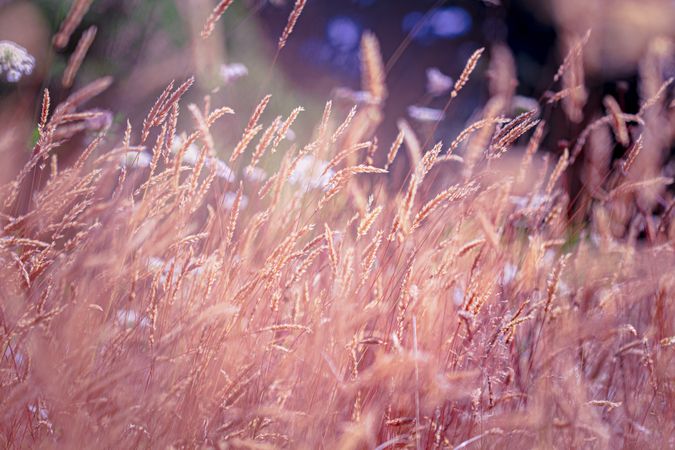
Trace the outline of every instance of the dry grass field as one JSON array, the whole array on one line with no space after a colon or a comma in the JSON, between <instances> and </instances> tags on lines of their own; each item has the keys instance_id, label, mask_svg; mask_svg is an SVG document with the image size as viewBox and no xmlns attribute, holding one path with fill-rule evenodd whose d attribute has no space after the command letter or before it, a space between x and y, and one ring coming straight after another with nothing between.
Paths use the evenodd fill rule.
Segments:
<instances>
[{"instance_id":1,"label":"dry grass field","mask_svg":"<svg viewBox=\"0 0 675 450\"><path fill-rule=\"evenodd\" d=\"M507 48L475 50L444 95L448 112L478 69L490 71L489 99L455 139L435 141L436 110L416 110L431 132L418 132L415 121L400 119L398 136L378 135L388 97L386 60L376 34L364 33L360 45L362 84L358 103L346 111L327 101L322 115L312 116L299 106L273 118L267 109L276 92L253 92L247 110L214 103L208 93L186 100L197 87L191 77L170 82L142 121L122 121L118 132L96 102L113 81L109 76L78 84L78 71L97 30L83 33L65 71L62 85L76 87L57 102L46 88L34 104L36 134L29 151L20 146L31 137L7 116L0 131L0 156L22 163L0 171L0 448L464 449L491 448L675 448L675 202L668 156L675 140L674 88L662 69L673 57L673 43L662 38L649 45L639 66L639 109L624 111L620 100L608 95L594 117L585 117L584 49L590 34L573 35L548 90L524 112L513 112L515 76ZM19 78L37 62L6 40L0 44L4 81ZM583 127L567 136L559 149L539 149L551 129L547 119L553 109ZM92 2L78 0L65 18L53 45L67 43ZM278 56L302 22L305 0L287 6L289 17L276 48ZM200 31L205 46L233 1L220 1ZM226 145L213 129L224 125L236 143ZM302 123L312 132L293 141L290 130ZM398 164L405 177L394 183L391 168ZM570 176L582 180L580 189L571 190ZM66 159L58 152L66 145L73 153Z\"/></svg>"}]
</instances>

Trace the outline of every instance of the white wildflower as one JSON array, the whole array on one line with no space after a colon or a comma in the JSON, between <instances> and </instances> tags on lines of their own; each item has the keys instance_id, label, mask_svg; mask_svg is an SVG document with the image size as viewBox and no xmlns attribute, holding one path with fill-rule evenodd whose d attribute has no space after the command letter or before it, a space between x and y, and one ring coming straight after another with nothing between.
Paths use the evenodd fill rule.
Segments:
<instances>
[{"instance_id":1,"label":"white wildflower","mask_svg":"<svg viewBox=\"0 0 675 450\"><path fill-rule=\"evenodd\" d=\"M233 208L237 195L235 192L226 192L223 196L221 203L224 209L229 210ZM249 200L246 195L242 195L239 208L241 211L247 207Z\"/></svg>"},{"instance_id":2,"label":"white wildflower","mask_svg":"<svg viewBox=\"0 0 675 450\"><path fill-rule=\"evenodd\" d=\"M378 103L369 92L365 91L355 91L351 89L343 87L339 87L334 90L333 95L336 99L343 100L358 104L376 104Z\"/></svg>"},{"instance_id":3,"label":"white wildflower","mask_svg":"<svg viewBox=\"0 0 675 450\"><path fill-rule=\"evenodd\" d=\"M524 112L533 111L539 111L539 103L535 98L517 95L513 97L512 103L512 107L514 114L519 114Z\"/></svg>"},{"instance_id":4,"label":"white wildflower","mask_svg":"<svg viewBox=\"0 0 675 450\"><path fill-rule=\"evenodd\" d=\"M227 84L231 83L243 77L248 75L248 71L247 67L243 64L239 63L234 63L230 64L225 64L221 65L220 70L220 75L224 83Z\"/></svg>"},{"instance_id":5,"label":"white wildflower","mask_svg":"<svg viewBox=\"0 0 675 450\"><path fill-rule=\"evenodd\" d=\"M145 168L150 166L152 159L150 155L144 152L138 151L128 151L121 156L120 161L121 166L132 168Z\"/></svg>"},{"instance_id":6,"label":"white wildflower","mask_svg":"<svg viewBox=\"0 0 675 450\"><path fill-rule=\"evenodd\" d=\"M216 167L216 176L228 182L233 182L236 178L232 169L223 161L219 159L206 157L205 163L208 168L212 168L214 163ZM201 151L195 143L191 143L184 152L181 162L194 167L199 161L201 155ZM175 137L171 149L172 153L177 154L185 143L185 135L182 134Z\"/></svg>"},{"instance_id":7,"label":"white wildflower","mask_svg":"<svg viewBox=\"0 0 675 450\"><path fill-rule=\"evenodd\" d=\"M416 284L412 284L409 289L409 294L412 300L418 300L420 291L419 290L418 286Z\"/></svg>"},{"instance_id":8,"label":"white wildflower","mask_svg":"<svg viewBox=\"0 0 675 450\"><path fill-rule=\"evenodd\" d=\"M296 138L296 133L290 128L288 128L285 133L284 138L285 139L289 141L294 141ZM284 125L285 125L283 121L280 121L276 127L277 133L277 135Z\"/></svg>"},{"instance_id":9,"label":"white wildflower","mask_svg":"<svg viewBox=\"0 0 675 450\"><path fill-rule=\"evenodd\" d=\"M30 75L35 67L35 58L29 54L27 50L13 42L2 40L0 43L0 74L3 74L8 82L17 82L25 75Z\"/></svg>"},{"instance_id":10,"label":"white wildflower","mask_svg":"<svg viewBox=\"0 0 675 450\"><path fill-rule=\"evenodd\" d=\"M442 110L432 108L416 106L408 106L408 112L409 116L414 119L421 122L437 122L443 119L446 116Z\"/></svg>"},{"instance_id":11,"label":"white wildflower","mask_svg":"<svg viewBox=\"0 0 675 450\"><path fill-rule=\"evenodd\" d=\"M457 286L456 286L453 291L453 301L456 306L461 306L464 301L465 293L463 287Z\"/></svg>"},{"instance_id":12,"label":"white wildflower","mask_svg":"<svg viewBox=\"0 0 675 450\"><path fill-rule=\"evenodd\" d=\"M8 360L13 360L13 364L20 368L25 361L25 356L20 352L8 345L5 350L4 357Z\"/></svg>"},{"instance_id":13,"label":"white wildflower","mask_svg":"<svg viewBox=\"0 0 675 450\"><path fill-rule=\"evenodd\" d=\"M165 263L166 262L162 259L157 257L149 257L147 265L149 270L153 272L160 270L164 267Z\"/></svg>"},{"instance_id":14,"label":"white wildflower","mask_svg":"<svg viewBox=\"0 0 675 450\"><path fill-rule=\"evenodd\" d=\"M193 143L188 146L183 155L182 163L190 165L195 165L198 160L200 155L200 151L196 144ZM175 155L181 149L185 142L185 138L184 134L175 136L173 143L171 150Z\"/></svg>"},{"instance_id":15,"label":"white wildflower","mask_svg":"<svg viewBox=\"0 0 675 450\"><path fill-rule=\"evenodd\" d=\"M207 161L209 165L214 164L216 165L216 176L226 181L231 183L235 180L235 176L233 170L223 161L219 159L215 158L211 158Z\"/></svg>"},{"instance_id":16,"label":"white wildflower","mask_svg":"<svg viewBox=\"0 0 675 450\"><path fill-rule=\"evenodd\" d=\"M138 326L142 328L146 328L150 326L150 322L148 318L137 313L136 311L128 309L119 309L116 314L117 322L121 327L126 328L132 328Z\"/></svg>"},{"instance_id":17,"label":"white wildflower","mask_svg":"<svg viewBox=\"0 0 675 450\"><path fill-rule=\"evenodd\" d=\"M511 263L506 263L502 271L502 284L507 285L511 283L515 278L518 270L517 266Z\"/></svg>"},{"instance_id":18,"label":"white wildflower","mask_svg":"<svg viewBox=\"0 0 675 450\"><path fill-rule=\"evenodd\" d=\"M258 167L252 166L246 166L243 172L244 176L248 181L255 182L260 182L265 181L268 177L268 175L264 169Z\"/></svg>"},{"instance_id":19,"label":"white wildflower","mask_svg":"<svg viewBox=\"0 0 675 450\"><path fill-rule=\"evenodd\" d=\"M528 208L537 209L543 205L549 200L548 196L537 194L533 194L529 196L511 196L509 201L519 209L524 209Z\"/></svg>"},{"instance_id":20,"label":"white wildflower","mask_svg":"<svg viewBox=\"0 0 675 450\"><path fill-rule=\"evenodd\" d=\"M330 180L335 172L331 169L326 170L328 163L318 159L311 155L305 155L299 161L289 178L289 180L292 184L297 185L303 190L316 189L327 189Z\"/></svg>"},{"instance_id":21,"label":"white wildflower","mask_svg":"<svg viewBox=\"0 0 675 450\"><path fill-rule=\"evenodd\" d=\"M454 84L452 78L444 74L436 67L427 68L426 72L427 80L427 91L429 95L436 96L440 96L446 93L451 89Z\"/></svg>"}]
</instances>

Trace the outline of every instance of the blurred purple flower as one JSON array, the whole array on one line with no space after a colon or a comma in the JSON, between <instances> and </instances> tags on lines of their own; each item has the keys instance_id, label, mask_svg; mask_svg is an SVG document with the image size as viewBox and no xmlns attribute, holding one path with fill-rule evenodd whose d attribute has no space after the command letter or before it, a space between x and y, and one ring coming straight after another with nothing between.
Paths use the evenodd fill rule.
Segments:
<instances>
[{"instance_id":1,"label":"blurred purple flower","mask_svg":"<svg viewBox=\"0 0 675 450\"><path fill-rule=\"evenodd\" d=\"M327 26L326 32L329 43L334 47L342 51L348 51L353 50L358 46L361 32L357 24L351 18L344 16L338 16L330 21Z\"/></svg>"}]
</instances>

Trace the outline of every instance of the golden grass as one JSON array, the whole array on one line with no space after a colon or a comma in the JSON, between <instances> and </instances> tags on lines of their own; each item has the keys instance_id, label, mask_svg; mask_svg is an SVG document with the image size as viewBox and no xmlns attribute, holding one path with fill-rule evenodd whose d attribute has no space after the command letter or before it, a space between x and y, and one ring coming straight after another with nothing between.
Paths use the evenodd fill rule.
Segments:
<instances>
[{"instance_id":1,"label":"golden grass","mask_svg":"<svg viewBox=\"0 0 675 450\"><path fill-rule=\"evenodd\" d=\"M553 168L534 164L547 129L535 110L513 118L502 116L502 99L487 104L481 117L450 141L423 148L407 123L381 152L371 117L353 107L338 126L333 121L330 100L310 142L289 144L284 138L303 108L269 120L263 115L271 95L262 98L232 147L225 147L210 129L231 109L188 106L194 125L175 150L182 99L195 81L191 78L176 87L170 82L139 127L130 124L122 137L106 130L81 149L76 163L58 166L59 129L94 117L97 111L81 107L111 84L109 79L96 80L52 108L48 90L44 92L35 149L13 180L3 180L0 227L0 446L15 448L505 448L668 448L674 444L675 267L672 178L643 169L641 158L660 139L672 143L673 120L664 79L647 94L637 115L622 112L614 99L605 101L609 113L578 132L572 152L566 148ZM565 181L572 162L590 145L586 138L599 129L612 130L626 152L622 162L597 184L607 195L583 191L573 199ZM382 102L386 96L382 60L374 35L365 35L365 87ZM263 129L250 164L255 166L276 151L283 152L282 166L263 183L243 177L243 153ZM390 189L387 170L404 144L414 163L402 193ZM441 150L471 152L470 170L446 170ZM473 53L449 97L455 97L468 80L484 50ZM555 78L563 81L588 36L574 46ZM298 0L278 46L283 47L306 3ZM228 159L239 178L218 177L218 154ZM500 169L499 161L522 149L523 157L516 169ZM48 181L31 189L27 180L38 174ZM230 2L220 2L213 24ZM235 195L229 206L222 200L225 192ZM526 146L517 144L536 126ZM573 226L581 217L585 222L581 230ZM194 162L185 157L197 147ZM303 171L308 160L319 165Z\"/></svg>"}]
</instances>

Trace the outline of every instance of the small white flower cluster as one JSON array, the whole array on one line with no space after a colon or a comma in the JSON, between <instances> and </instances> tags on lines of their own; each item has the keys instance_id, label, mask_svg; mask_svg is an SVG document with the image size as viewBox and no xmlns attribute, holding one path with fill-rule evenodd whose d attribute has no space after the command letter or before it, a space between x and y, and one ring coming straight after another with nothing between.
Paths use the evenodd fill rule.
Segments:
<instances>
[{"instance_id":1,"label":"small white flower cluster","mask_svg":"<svg viewBox=\"0 0 675 450\"><path fill-rule=\"evenodd\" d=\"M444 119L445 115L442 110L427 107L413 106L408 106L408 113L410 117L420 122L437 122Z\"/></svg>"},{"instance_id":2,"label":"small white flower cluster","mask_svg":"<svg viewBox=\"0 0 675 450\"><path fill-rule=\"evenodd\" d=\"M244 64L238 63L233 63L231 64L225 64L221 65L220 70L220 74L222 79L225 84L228 84L233 82L248 75L248 68Z\"/></svg>"},{"instance_id":3,"label":"small white flower cluster","mask_svg":"<svg viewBox=\"0 0 675 450\"><path fill-rule=\"evenodd\" d=\"M431 67L426 70L427 80L427 93L435 97L440 96L450 91L454 83L451 77L444 74L436 67Z\"/></svg>"},{"instance_id":4,"label":"small white flower cluster","mask_svg":"<svg viewBox=\"0 0 675 450\"><path fill-rule=\"evenodd\" d=\"M152 158L149 154L141 151L129 151L120 156L120 165L129 168L145 168L150 166Z\"/></svg>"},{"instance_id":5,"label":"small white flower cluster","mask_svg":"<svg viewBox=\"0 0 675 450\"><path fill-rule=\"evenodd\" d=\"M369 92L365 91L355 91L351 89L343 87L338 87L333 91L333 95L336 99L343 100L358 104L376 104L378 103Z\"/></svg>"},{"instance_id":6,"label":"small white flower cluster","mask_svg":"<svg viewBox=\"0 0 675 450\"><path fill-rule=\"evenodd\" d=\"M245 167L243 172L244 176L247 180L255 183L259 183L265 181L268 177L268 176L264 169L250 165Z\"/></svg>"},{"instance_id":7,"label":"small white flower cluster","mask_svg":"<svg viewBox=\"0 0 675 450\"><path fill-rule=\"evenodd\" d=\"M332 169L327 169L328 163L318 159L311 155L304 155L299 161L290 176L289 181L303 190L318 189L327 189L329 181L335 173Z\"/></svg>"},{"instance_id":8,"label":"small white flower cluster","mask_svg":"<svg viewBox=\"0 0 675 450\"><path fill-rule=\"evenodd\" d=\"M116 318L117 324L123 328L127 329L134 328L138 326L141 328L148 328L150 325L150 320L147 316L142 315L135 311L130 309L119 309L116 314Z\"/></svg>"},{"instance_id":9,"label":"small white flower cluster","mask_svg":"<svg viewBox=\"0 0 675 450\"><path fill-rule=\"evenodd\" d=\"M35 66L35 58L24 48L11 41L2 40L0 43L0 74L4 74L7 81L13 83L18 82L24 76L31 74Z\"/></svg>"},{"instance_id":10,"label":"small white flower cluster","mask_svg":"<svg viewBox=\"0 0 675 450\"><path fill-rule=\"evenodd\" d=\"M237 193L228 191L223 194L222 201L222 207L226 210L231 210L234 206L235 200L236 202ZM248 205L249 200L246 195L242 195L239 206L239 210L245 209Z\"/></svg>"},{"instance_id":11,"label":"small white flower cluster","mask_svg":"<svg viewBox=\"0 0 675 450\"><path fill-rule=\"evenodd\" d=\"M205 166L210 169L215 165L216 167L216 176L228 182L234 182L236 178L233 170L223 161L217 158L206 157ZM182 162L192 166L197 165L200 155L200 150L198 146L193 143L187 149L183 155ZM171 150L173 153L177 153L184 143L186 139L184 135L177 135L173 141L173 146Z\"/></svg>"}]
</instances>

